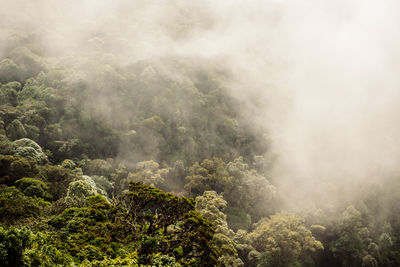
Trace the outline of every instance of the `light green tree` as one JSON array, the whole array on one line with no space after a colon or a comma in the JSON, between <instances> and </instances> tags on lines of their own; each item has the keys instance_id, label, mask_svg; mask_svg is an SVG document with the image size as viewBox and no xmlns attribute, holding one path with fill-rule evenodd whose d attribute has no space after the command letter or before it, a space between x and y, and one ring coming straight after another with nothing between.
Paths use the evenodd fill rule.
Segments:
<instances>
[{"instance_id":1,"label":"light green tree","mask_svg":"<svg viewBox=\"0 0 400 267\"><path fill-rule=\"evenodd\" d=\"M79 180L77 181L71 182L69 185L67 193L67 197L85 198L96 194L97 193L95 189L87 182L83 180Z\"/></svg>"},{"instance_id":2,"label":"light green tree","mask_svg":"<svg viewBox=\"0 0 400 267\"><path fill-rule=\"evenodd\" d=\"M148 161L144 161L137 163L136 167L136 171L128 174L128 181L142 181L144 184L152 186L159 187L165 182L165 179L168 173L168 169L164 168L159 168L159 164L156 162L152 160Z\"/></svg>"},{"instance_id":3,"label":"light green tree","mask_svg":"<svg viewBox=\"0 0 400 267\"><path fill-rule=\"evenodd\" d=\"M8 136L10 140L14 140L23 138L27 136L27 133L22 123L17 119L16 119L11 122L11 123L7 125L6 130L7 136Z\"/></svg>"},{"instance_id":4,"label":"light green tree","mask_svg":"<svg viewBox=\"0 0 400 267\"><path fill-rule=\"evenodd\" d=\"M196 202L195 207L198 212L203 216L214 224L216 228L216 233L214 234L212 242L222 256L218 259L227 266L243 266L243 262L238 258L238 254L236 249L236 245L232 237L234 236L234 232L228 228L228 225L226 219L227 216L223 212L227 205L227 203L222 196L218 194L214 191L205 191L202 196L196 197Z\"/></svg>"},{"instance_id":5,"label":"light green tree","mask_svg":"<svg viewBox=\"0 0 400 267\"><path fill-rule=\"evenodd\" d=\"M262 266L293 266L305 260L309 255L317 250L323 249L322 243L314 238L311 232L304 223L304 219L298 215L282 212L271 216L270 218L263 218L255 225L255 229L247 236L252 246L258 251L263 253L262 262Z\"/></svg>"}]
</instances>

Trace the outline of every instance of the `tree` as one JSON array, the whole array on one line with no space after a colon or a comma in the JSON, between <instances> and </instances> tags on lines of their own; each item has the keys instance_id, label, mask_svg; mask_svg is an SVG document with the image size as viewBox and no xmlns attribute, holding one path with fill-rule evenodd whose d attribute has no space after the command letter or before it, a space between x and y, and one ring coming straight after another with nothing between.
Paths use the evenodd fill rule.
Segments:
<instances>
[{"instance_id":1,"label":"tree","mask_svg":"<svg viewBox=\"0 0 400 267\"><path fill-rule=\"evenodd\" d=\"M136 171L132 173L132 172L128 174L128 180L133 181L141 181L145 184L152 186L161 187L165 181L166 177L168 174L168 169L164 168L159 169L159 164L156 162L152 160L148 161L144 161L137 163L136 167Z\"/></svg>"},{"instance_id":2,"label":"tree","mask_svg":"<svg viewBox=\"0 0 400 267\"><path fill-rule=\"evenodd\" d=\"M233 182L234 185L231 191L226 193L225 196L231 207L237 207L251 214L253 221L273 211L273 202L276 189L267 179L267 178L259 174L254 170L249 168L248 164L244 163L243 158L239 157L232 162L227 163L227 170L230 176L234 177Z\"/></svg>"},{"instance_id":3,"label":"tree","mask_svg":"<svg viewBox=\"0 0 400 267\"><path fill-rule=\"evenodd\" d=\"M37 197L42 198L46 200L49 200L53 197L46 191L48 191L48 187L45 182L42 181L38 179L25 177L25 178L20 179L15 182L15 186L22 192L26 195L32 197Z\"/></svg>"},{"instance_id":4,"label":"tree","mask_svg":"<svg viewBox=\"0 0 400 267\"><path fill-rule=\"evenodd\" d=\"M6 128L6 133L10 140L15 140L19 139L24 138L27 136L27 133L22 123L17 119L14 119Z\"/></svg>"},{"instance_id":5,"label":"tree","mask_svg":"<svg viewBox=\"0 0 400 267\"><path fill-rule=\"evenodd\" d=\"M17 104L17 90L21 88L21 84L17 82L11 82L4 85L0 86L0 105L9 104L7 105L16 106Z\"/></svg>"},{"instance_id":6,"label":"tree","mask_svg":"<svg viewBox=\"0 0 400 267\"><path fill-rule=\"evenodd\" d=\"M185 265L196 264L200 266L213 266L217 264L217 253L211 244L215 229L210 222L194 211L194 203L193 199L178 197L169 193L165 193L161 190L145 185L139 182L131 182L129 187L130 191L123 197L123 204L129 212L120 219L129 223L133 231L141 230L152 237L147 238L140 251L141 254L151 255L153 253L160 252L163 254L174 255L178 262ZM151 258L144 258L144 264L148 263ZM157 237L160 230L163 236Z\"/></svg>"},{"instance_id":7,"label":"tree","mask_svg":"<svg viewBox=\"0 0 400 267\"><path fill-rule=\"evenodd\" d=\"M0 155L0 184L13 185L15 181L23 177L35 177L38 173L38 169L34 160L26 158L20 156Z\"/></svg>"},{"instance_id":8,"label":"tree","mask_svg":"<svg viewBox=\"0 0 400 267\"><path fill-rule=\"evenodd\" d=\"M196 197L196 210L203 216L207 219L211 221L216 227L216 232L213 238L212 243L216 248L222 256L219 259L220 261L225 263L225 265L232 264L240 266L244 263L238 258L238 254L236 249L236 245L232 238L234 235L233 231L228 228L228 225L226 219L226 215L222 212L226 207L227 203L222 196L218 195L215 191L205 191L202 196Z\"/></svg>"},{"instance_id":9,"label":"tree","mask_svg":"<svg viewBox=\"0 0 400 267\"><path fill-rule=\"evenodd\" d=\"M17 80L22 82L21 75L21 70L15 62L11 59L6 58L1 61L0 62L0 82L4 83L5 82L17 81Z\"/></svg>"},{"instance_id":10,"label":"tree","mask_svg":"<svg viewBox=\"0 0 400 267\"><path fill-rule=\"evenodd\" d=\"M185 190L191 195L201 195L205 191L210 190L215 191L218 193L224 192L228 192L232 189L233 185L232 183L233 177L229 175L226 169L226 165L222 159L218 158L211 159L213 160L207 159L203 160L200 164L196 162L196 163L189 168L189 175L185 178L189 181L185 186Z\"/></svg>"},{"instance_id":11,"label":"tree","mask_svg":"<svg viewBox=\"0 0 400 267\"><path fill-rule=\"evenodd\" d=\"M368 254L369 255L364 256L362 260L362 267L377 267L378 265L378 264L374 257Z\"/></svg>"},{"instance_id":12,"label":"tree","mask_svg":"<svg viewBox=\"0 0 400 267\"><path fill-rule=\"evenodd\" d=\"M24 266L24 253L26 249L31 243L31 235L32 235L31 231L25 228L20 229L13 227L6 229L0 226L0 266Z\"/></svg>"},{"instance_id":13,"label":"tree","mask_svg":"<svg viewBox=\"0 0 400 267\"><path fill-rule=\"evenodd\" d=\"M78 176L71 170L58 165L55 166L47 164L40 168L40 175L46 178L49 183L49 193L53 196L53 200L57 200L65 196L70 183L78 179ZM29 175L24 175L27 176Z\"/></svg>"},{"instance_id":14,"label":"tree","mask_svg":"<svg viewBox=\"0 0 400 267\"><path fill-rule=\"evenodd\" d=\"M311 253L323 249L322 243L314 238L311 232L304 224L304 219L297 215L282 212L271 216L270 219L266 218L262 219L255 225L255 229L247 236L252 246L258 251L264 253L263 260L263 266L283 266L294 265L298 263L304 262L310 258Z\"/></svg>"},{"instance_id":15,"label":"tree","mask_svg":"<svg viewBox=\"0 0 400 267\"><path fill-rule=\"evenodd\" d=\"M95 189L87 181L81 180L76 180L78 181L74 181L69 184L67 193L67 197L76 198L84 198L95 195L97 193Z\"/></svg>"},{"instance_id":16,"label":"tree","mask_svg":"<svg viewBox=\"0 0 400 267\"><path fill-rule=\"evenodd\" d=\"M0 221L9 224L14 223L18 220L31 217L35 217L39 216L44 207L48 205L49 203L25 195L16 188L12 186L10 187L0 186Z\"/></svg>"},{"instance_id":17,"label":"tree","mask_svg":"<svg viewBox=\"0 0 400 267\"><path fill-rule=\"evenodd\" d=\"M28 138L23 138L13 142L14 148L15 146L14 155L18 155L20 156L34 159L38 164L44 164L48 162L48 159L45 153L43 152L41 147L34 141Z\"/></svg>"},{"instance_id":18,"label":"tree","mask_svg":"<svg viewBox=\"0 0 400 267\"><path fill-rule=\"evenodd\" d=\"M358 210L353 206L348 206L342 214L336 229L335 239L329 243L329 249L333 254L333 258L343 266L348 266L363 265L368 266L377 260L372 255L368 255L368 247L371 243L370 233L367 227L365 227L365 223L359 210ZM371 244L371 253L373 249Z\"/></svg>"}]
</instances>

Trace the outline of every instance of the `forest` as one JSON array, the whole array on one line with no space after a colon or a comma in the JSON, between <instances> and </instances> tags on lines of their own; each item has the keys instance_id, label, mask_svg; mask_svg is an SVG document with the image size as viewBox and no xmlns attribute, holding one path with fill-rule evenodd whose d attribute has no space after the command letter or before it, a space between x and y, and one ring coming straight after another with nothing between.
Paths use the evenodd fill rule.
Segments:
<instances>
[{"instance_id":1,"label":"forest","mask_svg":"<svg viewBox=\"0 0 400 267\"><path fill-rule=\"evenodd\" d=\"M285 189L274 169L281 156L274 151L273 139L266 124L257 123L263 116L256 107L262 99L252 95L251 101L231 91L237 71L228 66L229 60L192 53L166 53L159 41L173 39L181 50L192 36L212 28L215 21L205 15L206 11L181 1L171 1L167 9L173 19L164 21L158 17L154 23L163 36L156 40L145 39L141 12L128 17L132 5L146 6L144 1L129 2L124 5L111 15L81 21L72 30L74 39L66 33L71 21L45 21L61 15L63 11L41 19L42 12L28 16L23 11L14 19L0 11L0 71L0 266L243 266L256 267L279 266L304 266L349 267L400 266L400 173L395 171L375 177L376 182L363 184L352 197L337 197L335 204L301 202L302 208L296 208L287 200L297 193ZM26 1L16 1L24 4L6 7L8 12L26 5ZM145 42L153 42L149 47L143 48ZM70 5L66 11L75 10Z\"/></svg>"}]
</instances>

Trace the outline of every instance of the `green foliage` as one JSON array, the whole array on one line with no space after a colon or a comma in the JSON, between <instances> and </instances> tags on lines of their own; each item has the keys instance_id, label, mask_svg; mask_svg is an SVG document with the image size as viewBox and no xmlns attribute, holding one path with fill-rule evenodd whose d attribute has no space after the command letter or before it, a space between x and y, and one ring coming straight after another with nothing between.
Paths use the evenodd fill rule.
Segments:
<instances>
[{"instance_id":1,"label":"green foliage","mask_svg":"<svg viewBox=\"0 0 400 267\"><path fill-rule=\"evenodd\" d=\"M34 198L27 196L14 187L8 187L0 186L0 220L8 224L17 222L16 220L33 217L38 217L42 211L49 203L37 198Z\"/></svg>"},{"instance_id":2,"label":"green foliage","mask_svg":"<svg viewBox=\"0 0 400 267\"><path fill-rule=\"evenodd\" d=\"M238 255L236 250L236 246L235 242L231 238L234 234L232 230L229 229L226 220L226 215L222 212L226 207L227 203L222 196L218 195L215 191L205 191L202 196L196 197L196 210L203 216L214 224L216 228L216 232L213 238L212 243L220 255L219 261L224 262L226 266L230 262L236 262L236 264L239 264L240 259L237 259Z\"/></svg>"},{"instance_id":3,"label":"green foliage","mask_svg":"<svg viewBox=\"0 0 400 267\"><path fill-rule=\"evenodd\" d=\"M365 255L367 256L363 257L362 262L362 267L377 267L378 265L377 261L376 260L373 256L369 255Z\"/></svg>"},{"instance_id":4,"label":"green foliage","mask_svg":"<svg viewBox=\"0 0 400 267\"><path fill-rule=\"evenodd\" d=\"M57 249L55 246L51 244L51 237L47 233L39 232L32 235L31 238L31 246L25 250L25 265L30 266L70 266L73 262L72 257L64 251Z\"/></svg>"},{"instance_id":5,"label":"green foliage","mask_svg":"<svg viewBox=\"0 0 400 267\"><path fill-rule=\"evenodd\" d=\"M47 238L46 242L50 242L58 250L66 250L76 263L81 263L85 266L98 266L102 264L134 266L138 264L148 264L156 266L175 266L195 264L214 266L216 264L217 254L211 245L214 229L212 225L197 213L193 211L194 207L193 200L178 197L139 183L132 183L129 192L115 205L109 203L104 197L97 195L88 197L88 207L65 209L61 214L54 217L48 222L54 229ZM168 226L172 227L172 231L167 230Z\"/></svg>"},{"instance_id":6,"label":"green foliage","mask_svg":"<svg viewBox=\"0 0 400 267\"><path fill-rule=\"evenodd\" d=\"M0 155L0 183L2 184L13 185L15 181L23 177L35 177L38 173L38 169L34 161L30 159L25 158L18 156Z\"/></svg>"},{"instance_id":7,"label":"green foliage","mask_svg":"<svg viewBox=\"0 0 400 267\"><path fill-rule=\"evenodd\" d=\"M58 165L56 166L50 165L46 165L40 168L40 173L49 183L49 192L53 197L55 201L66 195L69 184L73 181L77 179L77 175L71 170Z\"/></svg>"},{"instance_id":8,"label":"green foliage","mask_svg":"<svg viewBox=\"0 0 400 267\"><path fill-rule=\"evenodd\" d=\"M91 160L89 159L85 159L80 162L81 167L85 174L90 175L95 175L108 176L112 173L113 169L112 166L109 161L104 160L100 159L95 159Z\"/></svg>"},{"instance_id":9,"label":"green foliage","mask_svg":"<svg viewBox=\"0 0 400 267\"><path fill-rule=\"evenodd\" d=\"M18 155L23 157L30 158L34 159L37 163L42 164L44 164L48 162L47 156L43 153L42 149L37 143L32 140L28 138L23 138L13 142L15 149L14 155Z\"/></svg>"},{"instance_id":10,"label":"green foliage","mask_svg":"<svg viewBox=\"0 0 400 267\"><path fill-rule=\"evenodd\" d=\"M0 82L5 83L18 80L21 81L21 70L15 62L11 59L7 58L0 61Z\"/></svg>"},{"instance_id":11,"label":"green foliage","mask_svg":"<svg viewBox=\"0 0 400 267\"><path fill-rule=\"evenodd\" d=\"M10 142L6 136L0 134L0 154L4 154L7 155L12 154L14 148L13 147L12 142ZM0 125L2 122L3 121L0 121Z\"/></svg>"},{"instance_id":12,"label":"green foliage","mask_svg":"<svg viewBox=\"0 0 400 267\"><path fill-rule=\"evenodd\" d=\"M246 211L250 214L253 220L257 220L261 217L273 212L274 197L276 189L267 179L267 178L261 175L254 169L250 169L249 165L244 162L242 157L238 157L232 162L228 163L226 168L228 172L234 179L234 185L230 191L226 193L226 199L229 203L231 207L237 207Z\"/></svg>"},{"instance_id":13,"label":"green foliage","mask_svg":"<svg viewBox=\"0 0 400 267\"><path fill-rule=\"evenodd\" d=\"M156 254L153 258L151 266L160 267L174 267L181 266L181 265L176 263L176 261L175 257L166 255Z\"/></svg>"},{"instance_id":14,"label":"green foliage","mask_svg":"<svg viewBox=\"0 0 400 267\"><path fill-rule=\"evenodd\" d=\"M17 102L17 89L18 91L21 87L21 84L17 82L10 82L0 87L0 105L2 105L7 104L12 106L16 106Z\"/></svg>"},{"instance_id":15,"label":"green foliage","mask_svg":"<svg viewBox=\"0 0 400 267\"><path fill-rule=\"evenodd\" d=\"M303 261L308 253L323 249L322 243L314 238L311 232L304 224L304 219L297 215L286 213L279 213L274 215L269 219L263 219L257 223L255 229L247 236L251 243L257 251L266 253L263 255L264 266L279 266L296 265L296 262L300 262Z\"/></svg>"},{"instance_id":16,"label":"green foliage","mask_svg":"<svg viewBox=\"0 0 400 267\"><path fill-rule=\"evenodd\" d=\"M87 182L83 180L80 180L72 182L69 185L67 193L67 197L85 198L96 194L96 190Z\"/></svg>"},{"instance_id":17,"label":"green foliage","mask_svg":"<svg viewBox=\"0 0 400 267\"><path fill-rule=\"evenodd\" d=\"M371 254L376 254L379 249L376 244L371 242L370 232L366 226L365 228L365 223L359 210L358 210L353 206L349 206L342 214L336 230L335 240L329 243L329 249L333 254L333 258L340 262L342 266L350 266L357 265L374 266L377 261L373 256L368 254L368 246Z\"/></svg>"},{"instance_id":18,"label":"green foliage","mask_svg":"<svg viewBox=\"0 0 400 267\"><path fill-rule=\"evenodd\" d=\"M166 178L168 174L168 169L164 168L159 169L159 164L156 162L151 160L149 161L144 161L137 163L136 167L136 171L128 174L128 180L133 181L140 181L144 183L145 184L152 186L161 187L165 181Z\"/></svg>"},{"instance_id":19,"label":"green foliage","mask_svg":"<svg viewBox=\"0 0 400 267\"><path fill-rule=\"evenodd\" d=\"M216 227L216 231L229 235L228 226L226 220L226 215L222 212L226 207L227 203L222 196L218 195L215 191L205 191L202 196L196 197L196 206L195 204L196 209L200 214L213 223Z\"/></svg>"},{"instance_id":20,"label":"green foliage","mask_svg":"<svg viewBox=\"0 0 400 267\"><path fill-rule=\"evenodd\" d=\"M61 165L62 167L67 169L74 170L76 168L76 164L71 160L69 159L65 159L62 163Z\"/></svg>"},{"instance_id":21,"label":"green foliage","mask_svg":"<svg viewBox=\"0 0 400 267\"><path fill-rule=\"evenodd\" d=\"M185 214L194 208L194 203L192 199L182 198L176 196L172 194L166 193L158 189L148 186L143 185L141 182L131 182L129 187L130 191L124 196L124 202L129 208L130 214L132 221L141 225L145 224L146 219L148 216L148 212L154 213L158 210L161 214L156 217L158 221L156 225L149 227L148 232L158 230L150 227L163 226L166 231L166 227L174 222L181 220Z\"/></svg>"},{"instance_id":22,"label":"green foliage","mask_svg":"<svg viewBox=\"0 0 400 267\"><path fill-rule=\"evenodd\" d=\"M99 176L93 175L91 177L95 184L96 184L97 192L102 194L105 195L112 195L114 187L114 185L110 180L103 176Z\"/></svg>"},{"instance_id":23,"label":"green foliage","mask_svg":"<svg viewBox=\"0 0 400 267\"><path fill-rule=\"evenodd\" d=\"M141 122L143 126L147 128L148 129L158 132L161 131L162 127L166 126L165 125L161 118L157 115L152 117L151 118L145 119Z\"/></svg>"},{"instance_id":24,"label":"green foliage","mask_svg":"<svg viewBox=\"0 0 400 267\"><path fill-rule=\"evenodd\" d=\"M230 229L234 230L238 230L240 229L245 230L249 230L251 226L251 216L244 211L243 209L234 207L229 207L229 205L226 209L227 218L227 222L229 226Z\"/></svg>"},{"instance_id":25,"label":"green foliage","mask_svg":"<svg viewBox=\"0 0 400 267\"><path fill-rule=\"evenodd\" d=\"M17 47L11 51L9 55L12 60L16 63L21 73L19 74L20 78L18 81L23 81L29 77L33 77L37 75L42 69L43 71L43 64L41 58L26 47Z\"/></svg>"},{"instance_id":26,"label":"green foliage","mask_svg":"<svg viewBox=\"0 0 400 267\"><path fill-rule=\"evenodd\" d=\"M24 266L24 253L26 248L30 245L32 232L25 228L20 229L13 227L6 229L0 226L0 266Z\"/></svg>"},{"instance_id":27,"label":"green foliage","mask_svg":"<svg viewBox=\"0 0 400 267\"><path fill-rule=\"evenodd\" d=\"M15 186L22 192L26 195L31 197L35 197L42 198L48 200L52 198L50 194L46 191L48 191L48 187L45 182L42 181L38 179L32 178L25 178L27 177L20 179L15 182Z\"/></svg>"},{"instance_id":28,"label":"green foliage","mask_svg":"<svg viewBox=\"0 0 400 267\"><path fill-rule=\"evenodd\" d=\"M180 247L179 250L183 249L183 253L179 253L175 250L174 256L181 264L189 264L192 260L190 255L195 256L197 264L216 264L216 253L211 245L211 241L214 233L214 227L204 218L194 211L194 204L192 199L182 198L169 194L157 189L142 184L138 182L130 183L130 191L124 198L125 206L129 209L128 219L134 225L146 231L147 234L155 234L161 231L165 235L163 239L155 238L145 239L145 245L141 247L140 253L150 254L163 251L172 253L174 249ZM176 230L167 235L167 230L169 225L177 225ZM174 242L179 239L179 243ZM147 259L142 263L147 263Z\"/></svg>"},{"instance_id":29,"label":"green foliage","mask_svg":"<svg viewBox=\"0 0 400 267\"><path fill-rule=\"evenodd\" d=\"M208 190L216 191L218 193L224 192L225 190L229 191L233 185L232 182L233 178L226 170L226 165L223 160L218 158L214 158L213 160L206 159L200 164L196 162L194 165L189 168L189 174L186 178L189 182L185 185L185 189L192 195L199 195Z\"/></svg>"},{"instance_id":30,"label":"green foliage","mask_svg":"<svg viewBox=\"0 0 400 267\"><path fill-rule=\"evenodd\" d=\"M280 212L251 226L251 222L272 214L281 208L275 196L278 191L270 182L269 172L271 167L268 138L263 129L254 129L253 122L243 110L241 100L231 96L225 82L231 75L217 63L199 58L185 58L174 56L136 61L132 64L119 64L120 35L112 31L89 40L88 46L77 53L71 50L67 55L49 53L39 34L4 28L4 35L11 34L12 41L2 37L4 43L0 69L0 221L11 228L0 228L0 266L233 266L400 266L400 207L399 180L396 176L377 186L366 187L365 193L360 193L360 199L344 210L326 211L316 218L307 217L307 226L300 216ZM205 29L211 25L209 20L196 10L184 8L183 12L173 13L174 23L166 23L161 29L175 38L185 39L194 31ZM144 184L195 197L196 201L170 194ZM20 224L27 225L33 232L13 227ZM120 18L113 18L113 23L121 24ZM122 20L123 25L137 25Z\"/></svg>"},{"instance_id":31,"label":"green foliage","mask_svg":"<svg viewBox=\"0 0 400 267\"><path fill-rule=\"evenodd\" d=\"M259 174L254 170L249 168L248 164L244 163L243 158L239 157L232 162L226 164L220 159L215 158L212 160L205 159L201 164L195 163L189 170L189 175L185 178L189 181L185 186L185 190L192 195L197 195L201 194L206 190L213 190L219 193L223 193L226 200L228 202L231 213L230 219L233 223L234 217L232 211L235 210L237 214L241 214L242 218L241 222L247 223L248 225L242 227L248 229L249 224L251 219L255 220L271 212L275 193L275 187L264 177Z\"/></svg>"},{"instance_id":32,"label":"green foliage","mask_svg":"<svg viewBox=\"0 0 400 267\"><path fill-rule=\"evenodd\" d=\"M104 266L113 267L125 266L130 267L138 267L138 258L136 253L132 253L123 258L122 259L119 255L115 258L106 257L102 260L96 260L90 261L86 260L80 264L82 265L80 266L87 267L100 267Z\"/></svg>"},{"instance_id":33,"label":"green foliage","mask_svg":"<svg viewBox=\"0 0 400 267\"><path fill-rule=\"evenodd\" d=\"M104 209L106 208L110 208L110 206L107 200L107 199L100 195L93 195L95 196L91 196L87 197L88 202L90 207L98 209L100 208Z\"/></svg>"},{"instance_id":34,"label":"green foliage","mask_svg":"<svg viewBox=\"0 0 400 267\"><path fill-rule=\"evenodd\" d=\"M7 136L10 140L14 140L23 138L27 137L27 133L22 123L17 119L15 119L7 126L6 130Z\"/></svg>"}]
</instances>

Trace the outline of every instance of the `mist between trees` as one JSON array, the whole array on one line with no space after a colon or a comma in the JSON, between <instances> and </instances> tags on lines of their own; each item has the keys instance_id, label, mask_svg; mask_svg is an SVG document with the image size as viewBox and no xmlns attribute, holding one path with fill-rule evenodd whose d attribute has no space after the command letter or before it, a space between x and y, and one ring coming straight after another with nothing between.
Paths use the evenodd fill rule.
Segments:
<instances>
[{"instance_id":1,"label":"mist between trees","mask_svg":"<svg viewBox=\"0 0 400 267\"><path fill-rule=\"evenodd\" d=\"M398 59L400 4L395 1L278 1L186 1L180 0L158 1L50 1L2 0L0 19L0 266L396 266L400 265L399 173L400 135Z\"/></svg>"}]
</instances>

